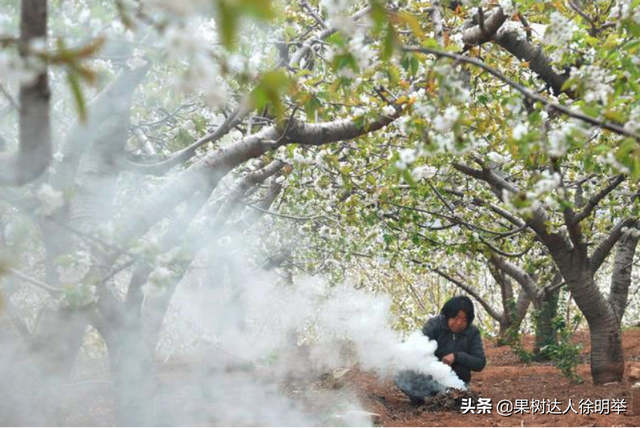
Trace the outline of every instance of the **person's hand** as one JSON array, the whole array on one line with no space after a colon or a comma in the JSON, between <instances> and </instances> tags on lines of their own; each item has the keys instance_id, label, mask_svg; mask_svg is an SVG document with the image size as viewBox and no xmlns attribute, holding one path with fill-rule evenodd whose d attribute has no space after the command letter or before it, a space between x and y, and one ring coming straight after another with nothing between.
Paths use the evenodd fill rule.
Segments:
<instances>
[{"instance_id":1,"label":"person's hand","mask_svg":"<svg viewBox=\"0 0 640 428\"><path fill-rule=\"evenodd\" d=\"M455 359L455 355L452 353L445 355L442 360L443 363L451 366L454 363Z\"/></svg>"}]
</instances>

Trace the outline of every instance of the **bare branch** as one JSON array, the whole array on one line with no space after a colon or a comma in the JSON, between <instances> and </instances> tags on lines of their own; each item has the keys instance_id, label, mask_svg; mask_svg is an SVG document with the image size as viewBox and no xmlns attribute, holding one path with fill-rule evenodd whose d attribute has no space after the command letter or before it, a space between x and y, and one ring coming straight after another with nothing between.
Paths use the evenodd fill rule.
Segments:
<instances>
[{"instance_id":1,"label":"bare branch","mask_svg":"<svg viewBox=\"0 0 640 428\"><path fill-rule=\"evenodd\" d=\"M497 267L502 270L517 281L533 301L537 298L538 290L538 285L525 270L497 255L492 254L491 257Z\"/></svg>"},{"instance_id":2,"label":"bare branch","mask_svg":"<svg viewBox=\"0 0 640 428\"><path fill-rule=\"evenodd\" d=\"M575 2L571 0L568 0L570 7L581 17L587 22L588 22L591 27L589 30L589 35L593 37L597 36L598 30L595 21L587 14L581 9L580 5Z\"/></svg>"},{"instance_id":3,"label":"bare branch","mask_svg":"<svg viewBox=\"0 0 640 428\"><path fill-rule=\"evenodd\" d=\"M471 28L464 31L462 41L468 46L477 46L489 41L497 32L507 19L501 7L493 8L492 14L485 20L483 15L483 25L479 25Z\"/></svg>"},{"instance_id":4,"label":"bare branch","mask_svg":"<svg viewBox=\"0 0 640 428\"><path fill-rule=\"evenodd\" d=\"M608 185L595 194L589 198L587 205L579 212L574 216L573 221L578 223L582 221L591 215L601 200L603 199L622 183L627 177L621 174L616 176Z\"/></svg>"},{"instance_id":5,"label":"bare branch","mask_svg":"<svg viewBox=\"0 0 640 428\"><path fill-rule=\"evenodd\" d=\"M475 197L472 203L482 206L486 206L492 211L500 216L518 227L519 228L515 230L511 233L517 233L521 230L525 230L528 226L525 221L510 212L499 206L493 203L488 202L481 198Z\"/></svg>"},{"instance_id":6,"label":"bare branch","mask_svg":"<svg viewBox=\"0 0 640 428\"><path fill-rule=\"evenodd\" d=\"M330 28L329 27L326 23L316 12L311 6L308 1L304 0L300 4L309 14L316 22L326 30Z\"/></svg>"},{"instance_id":7,"label":"bare branch","mask_svg":"<svg viewBox=\"0 0 640 428\"><path fill-rule=\"evenodd\" d=\"M626 227L635 227L638 219L634 218L626 218L617 223L611 230L608 235L598 246L593 252L589 259L589 265L592 273L596 273L605 260L607 258L617 242L619 241L623 234L623 229Z\"/></svg>"},{"instance_id":8,"label":"bare branch","mask_svg":"<svg viewBox=\"0 0 640 428\"><path fill-rule=\"evenodd\" d=\"M87 117L86 122L77 121L70 130L61 150L63 157L62 163L56 165L55 171L51 175L51 184L57 189L64 189L72 185L76 177L80 160L93 141L101 138L105 141L109 141L112 136L110 126L114 124L113 117L118 114L128 110L136 88L144 78L150 68L150 63L145 66L134 69L123 69L113 81L96 97L92 101L87 109ZM128 126L128 113L126 118L120 120L121 126Z\"/></svg>"},{"instance_id":9,"label":"bare branch","mask_svg":"<svg viewBox=\"0 0 640 428\"><path fill-rule=\"evenodd\" d=\"M7 271L20 278L44 290L54 293L59 293L65 290L61 288L54 287L28 275L27 275L20 271L13 268L8 268Z\"/></svg>"},{"instance_id":10,"label":"bare branch","mask_svg":"<svg viewBox=\"0 0 640 428\"><path fill-rule=\"evenodd\" d=\"M531 211L527 218L526 224L536 233L537 237L555 256L559 256L561 252L571 251L572 247L567 242L566 236L562 232L554 233L549 232L547 223L549 219L548 213L544 209L541 204L534 202L531 207ZM486 182L494 189L494 193L499 196L505 190L516 194L519 189L489 169L476 170L461 164L454 164L455 169L468 175Z\"/></svg>"},{"instance_id":11,"label":"bare branch","mask_svg":"<svg viewBox=\"0 0 640 428\"><path fill-rule=\"evenodd\" d=\"M558 290L562 287L567 284L566 280L563 280L555 284L551 284L544 287L538 292L538 297L542 298L542 296L551 294Z\"/></svg>"},{"instance_id":12,"label":"bare branch","mask_svg":"<svg viewBox=\"0 0 640 428\"><path fill-rule=\"evenodd\" d=\"M471 177L484 181L491 186L495 195L502 200L502 191L506 190L512 193L518 193L518 188L503 178L496 174L491 170L487 168L480 170L474 169L463 164L458 163L454 163L453 167L457 170Z\"/></svg>"},{"instance_id":13,"label":"bare branch","mask_svg":"<svg viewBox=\"0 0 640 428\"><path fill-rule=\"evenodd\" d=\"M163 175L172 168L192 158L195 154L197 149L208 143L215 143L226 135L245 118L249 111L248 103L244 103L239 107L230 115L225 120L215 131L210 133L199 139L189 146L171 155L168 159L152 164L142 164L124 160L123 163L124 168L133 171L146 174Z\"/></svg>"},{"instance_id":14,"label":"bare branch","mask_svg":"<svg viewBox=\"0 0 640 428\"><path fill-rule=\"evenodd\" d=\"M490 316L496 320L501 320L502 315L492 308L490 304L479 295L472 287L465 283L461 281L454 278L438 268L433 269L433 273L434 272L446 279L465 291L476 299L480 303Z\"/></svg>"},{"instance_id":15,"label":"bare branch","mask_svg":"<svg viewBox=\"0 0 640 428\"><path fill-rule=\"evenodd\" d=\"M285 163L279 160L275 160L263 168L248 174L237 182L231 189L227 195L225 204L221 207L215 215L214 222L222 222L230 215L249 188L264 181L278 172L285 166Z\"/></svg>"},{"instance_id":16,"label":"bare branch","mask_svg":"<svg viewBox=\"0 0 640 428\"><path fill-rule=\"evenodd\" d=\"M299 67L300 62L312 49L313 45L320 42L333 34L337 31L337 28L328 28L323 30L310 39L306 40L291 58L288 67L295 68ZM371 8L369 7L365 7L351 16L351 18L355 21L367 15Z\"/></svg>"},{"instance_id":17,"label":"bare branch","mask_svg":"<svg viewBox=\"0 0 640 428\"><path fill-rule=\"evenodd\" d=\"M565 74L559 74L554 71L550 60L544 53L542 46L535 46L529 41L520 37L518 33L514 32L500 32L493 37L495 42L520 60L528 63L528 67L540 77L552 90L555 95L559 95L562 91L572 98L575 98L575 94L569 90L562 90L563 85L569 76Z\"/></svg>"},{"instance_id":18,"label":"bare branch","mask_svg":"<svg viewBox=\"0 0 640 428\"><path fill-rule=\"evenodd\" d=\"M517 253L512 253L506 252L496 247L492 244L486 240L484 238L480 237L481 242L488 246L492 251L502 256L510 258L520 258L528 253L533 247L533 243L532 243L521 251Z\"/></svg>"}]
</instances>

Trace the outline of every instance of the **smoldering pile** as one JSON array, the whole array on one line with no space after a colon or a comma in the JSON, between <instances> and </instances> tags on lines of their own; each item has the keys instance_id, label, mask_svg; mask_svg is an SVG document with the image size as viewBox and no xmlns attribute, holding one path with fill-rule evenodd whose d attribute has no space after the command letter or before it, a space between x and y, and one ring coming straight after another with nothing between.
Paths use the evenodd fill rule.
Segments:
<instances>
[{"instance_id":1,"label":"smoldering pile","mask_svg":"<svg viewBox=\"0 0 640 428\"><path fill-rule=\"evenodd\" d=\"M421 409L433 412L440 411L459 411L462 405L463 399L469 399L472 406L473 405L477 404L479 395L468 390L449 388L432 397L426 397L424 400L424 404L420 406Z\"/></svg>"}]
</instances>

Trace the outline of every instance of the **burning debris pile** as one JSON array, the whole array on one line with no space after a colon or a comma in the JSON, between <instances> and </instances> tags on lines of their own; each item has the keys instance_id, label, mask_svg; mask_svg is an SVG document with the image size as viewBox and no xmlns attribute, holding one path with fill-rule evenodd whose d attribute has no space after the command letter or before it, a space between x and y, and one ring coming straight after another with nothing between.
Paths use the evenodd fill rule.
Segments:
<instances>
[{"instance_id":1,"label":"burning debris pile","mask_svg":"<svg viewBox=\"0 0 640 428\"><path fill-rule=\"evenodd\" d=\"M445 390L432 397L427 397L424 399L425 403L420 406L422 409L434 412L437 411L458 411L461 407L463 399L470 399L473 404L477 403L479 395L473 392L466 390L451 388Z\"/></svg>"}]
</instances>

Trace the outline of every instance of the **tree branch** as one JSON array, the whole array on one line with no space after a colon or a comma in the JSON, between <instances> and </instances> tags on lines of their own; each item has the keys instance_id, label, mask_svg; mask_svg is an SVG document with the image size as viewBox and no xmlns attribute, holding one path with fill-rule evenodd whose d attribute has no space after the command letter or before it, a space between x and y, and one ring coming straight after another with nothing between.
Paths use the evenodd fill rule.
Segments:
<instances>
[{"instance_id":1,"label":"tree branch","mask_svg":"<svg viewBox=\"0 0 640 428\"><path fill-rule=\"evenodd\" d=\"M433 31L435 40L437 41L439 46L444 47L444 30L443 26L441 8L441 4L440 0L434 0L430 3L432 3L431 15L431 19L433 24Z\"/></svg>"},{"instance_id":2,"label":"tree branch","mask_svg":"<svg viewBox=\"0 0 640 428\"><path fill-rule=\"evenodd\" d=\"M563 74L559 74L554 71L549 59L544 53L542 46L535 46L527 40L522 38L516 32L500 32L492 38L497 44L522 61L527 62L529 69L538 75L547 85L551 87L553 94L558 95L563 92L567 94L570 98L575 98L575 94L568 89L562 90L563 85L570 76Z\"/></svg>"},{"instance_id":3,"label":"tree branch","mask_svg":"<svg viewBox=\"0 0 640 428\"><path fill-rule=\"evenodd\" d=\"M479 67L515 89L529 99L540 103L549 109L557 111L566 115L580 120L591 125L608 130L617 134L635 138L640 140L640 135L639 133L624 129L623 125L615 122L611 122L603 121L573 110L560 104L551 101L544 97L539 95L520 84L507 77L498 71L490 67L480 60L462 55L430 48L406 46L402 49L407 52L414 52L432 54L438 57L444 57L456 60L456 61L470 64Z\"/></svg>"},{"instance_id":4,"label":"tree branch","mask_svg":"<svg viewBox=\"0 0 640 428\"><path fill-rule=\"evenodd\" d=\"M305 0L306 1L301 1L300 4L309 14L322 28L326 30L330 28L329 27L326 23L316 12L309 3L309 2Z\"/></svg>"},{"instance_id":5,"label":"tree branch","mask_svg":"<svg viewBox=\"0 0 640 428\"><path fill-rule=\"evenodd\" d=\"M335 33L338 29L333 27L322 30L313 37L305 41L300 48L291 58L289 62L289 67L294 68L299 67L299 64L306 54L312 50L313 45L320 42ZM371 9L369 6L362 9L351 16L351 19L355 21L367 15Z\"/></svg>"},{"instance_id":6,"label":"tree branch","mask_svg":"<svg viewBox=\"0 0 640 428\"><path fill-rule=\"evenodd\" d=\"M175 179L154 193L141 207L137 207L124 215L119 239L126 242L144 235L148 229L163 218L176 206L192 195L196 190L204 186L215 185L231 170L242 163L284 145L295 143L310 145L321 145L339 141L352 139L380 129L392 122L401 114L402 110L398 109L393 116L382 116L366 124L357 123L349 119L323 123L305 124L294 120L284 123L282 127L289 130L285 135L278 126L271 126L227 146L219 148L184 171Z\"/></svg>"},{"instance_id":7,"label":"tree branch","mask_svg":"<svg viewBox=\"0 0 640 428\"><path fill-rule=\"evenodd\" d=\"M60 293L65 290L61 288L54 287L41 281L26 274L18 270L12 268L8 268L7 271L20 278L44 290L48 291L52 293Z\"/></svg>"},{"instance_id":8,"label":"tree branch","mask_svg":"<svg viewBox=\"0 0 640 428\"><path fill-rule=\"evenodd\" d=\"M497 32L507 19L501 7L493 8L493 13L486 19L484 19L482 24L472 27L464 31L462 39L465 45L465 50L468 50L468 47L477 46L489 41Z\"/></svg>"},{"instance_id":9,"label":"tree branch","mask_svg":"<svg viewBox=\"0 0 640 428\"><path fill-rule=\"evenodd\" d=\"M527 219L526 223L536 234L538 240L542 243L556 256L572 249L564 234L560 233L549 233L547 224L549 219L548 214L539 203L534 202L531 207L531 212ZM454 168L459 171L474 178L484 181L491 186L494 192L500 199L504 190L514 193L518 193L518 188L505 180L490 169L477 170L461 164L455 163ZM513 224L521 225L519 221ZM495 210L496 214L502 211ZM509 220L508 216L504 217Z\"/></svg>"},{"instance_id":10,"label":"tree branch","mask_svg":"<svg viewBox=\"0 0 640 428\"><path fill-rule=\"evenodd\" d=\"M539 287L529 274L520 267L509 262L503 258L495 254L491 254L491 258L498 268L500 269L516 280L522 287L532 300L537 300L537 296Z\"/></svg>"},{"instance_id":11,"label":"tree branch","mask_svg":"<svg viewBox=\"0 0 640 428\"><path fill-rule=\"evenodd\" d=\"M622 183L627 177L621 174L616 176L608 185L595 194L589 198L587 205L579 212L574 216L573 221L579 223L591 215L601 200L603 199Z\"/></svg>"},{"instance_id":12,"label":"tree branch","mask_svg":"<svg viewBox=\"0 0 640 428\"><path fill-rule=\"evenodd\" d=\"M528 253L533 247L533 243L521 251L517 253L512 253L506 252L496 247L492 244L480 236L480 241L486 245L494 252L504 257L513 258L520 258Z\"/></svg>"},{"instance_id":13,"label":"tree branch","mask_svg":"<svg viewBox=\"0 0 640 428\"><path fill-rule=\"evenodd\" d=\"M502 314L499 313L489 305L489 303L482 298L473 288L466 284L452 277L438 268L433 269L433 271L442 277L446 279L465 291L475 298L483 307L492 318L499 321L502 319Z\"/></svg>"},{"instance_id":14,"label":"tree branch","mask_svg":"<svg viewBox=\"0 0 640 428\"><path fill-rule=\"evenodd\" d=\"M150 64L133 70L123 69L111 83L96 97L92 101L87 109L87 117L86 122L77 121L71 129L61 148L62 160L56 167L51 176L51 183L54 188L61 189L71 187L76 177L79 162L85 152L91 145L90 143L100 136L109 138L108 132L104 128L115 114L130 103L136 88L144 78L150 68Z\"/></svg>"},{"instance_id":15,"label":"tree branch","mask_svg":"<svg viewBox=\"0 0 640 428\"><path fill-rule=\"evenodd\" d=\"M617 242L619 241L623 234L623 229L626 227L635 227L638 219L634 218L626 218L617 223L609 233L609 234L598 246L593 252L589 260L589 265L592 273L596 273L610 253Z\"/></svg>"},{"instance_id":16,"label":"tree branch","mask_svg":"<svg viewBox=\"0 0 640 428\"><path fill-rule=\"evenodd\" d=\"M612 274L611 285L609 296L609 302L612 306L619 320L621 320L626 309L629 289L632 279L631 277L633 265L632 264L640 237L640 233L634 228L623 234L618 245Z\"/></svg>"},{"instance_id":17,"label":"tree branch","mask_svg":"<svg viewBox=\"0 0 640 428\"><path fill-rule=\"evenodd\" d=\"M123 166L125 169L140 173L156 175L163 175L172 168L192 158L195 154L197 149L208 143L215 143L226 135L245 118L249 111L248 104L239 107L230 115L224 121L215 131L210 133L199 139L189 146L173 154L168 158L159 162L151 164L146 164L123 160Z\"/></svg>"}]
</instances>

